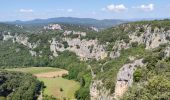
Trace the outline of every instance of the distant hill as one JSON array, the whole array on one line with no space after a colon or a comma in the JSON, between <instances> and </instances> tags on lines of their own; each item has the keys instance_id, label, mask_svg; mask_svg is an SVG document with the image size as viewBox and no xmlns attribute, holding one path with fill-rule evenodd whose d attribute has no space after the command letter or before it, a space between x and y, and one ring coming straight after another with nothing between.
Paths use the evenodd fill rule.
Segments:
<instances>
[{"instance_id":1,"label":"distant hill","mask_svg":"<svg viewBox=\"0 0 170 100\"><path fill-rule=\"evenodd\" d=\"M107 28L123 23L127 22L127 21L115 19L108 19L100 20L89 18L82 18L66 17L59 17L57 18L41 19L37 19L29 21L23 21L17 20L13 22L6 22L8 23L22 25L46 25L50 23L55 23L68 24L72 24L81 25L93 27L92 26L99 28Z\"/></svg>"}]
</instances>

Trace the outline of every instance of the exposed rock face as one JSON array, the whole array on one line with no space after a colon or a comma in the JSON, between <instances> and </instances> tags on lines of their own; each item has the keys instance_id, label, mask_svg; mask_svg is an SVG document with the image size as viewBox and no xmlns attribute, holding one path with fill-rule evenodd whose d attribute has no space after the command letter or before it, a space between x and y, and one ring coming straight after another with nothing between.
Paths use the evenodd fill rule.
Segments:
<instances>
[{"instance_id":1,"label":"exposed rock face","mask_svg":"<svg viewBox=\"0 0 170 100\"><path fill-rule=\"evenodd\" d=\"M69 35L73 32L71 31L67 31L67 30L63 33L65 37L66 36Z\"/></svg>"},{"instance_id":2,"label":"exposed rock face","mask_svg":"<svg viewBox=\"0 0 170 100\"><path fill-rule=\"evenodd\" d=\"M86 36L86 32L79 32L73 31L73 34L82 36Z\"/></svg>"},{"instance_id":3,"label":"exposed rock face","mask_svg":"<svg viewBox=\"0 0 170 100\"><path fill-rule=\"evenodd\" d=\"M113 50L110 54L111 59L112 58L116 58L120 56L120 52L122 49L126 49L130 48L130 44L125 43L123 40L121 41L117 41L113 47Z\"/></svg>"},{"instance_id":4,"label":"exposed rock face","mask_svg":"<svg viewBox=\"0 0 170 100\"><path fill-rule=\"evenodd\" d=\"M161 44L168 43L168 40L167 42L166 37L170 36L170 34L167 30L165 33L164 29L154 28L154 30L152 33L151 28L150 26L146 27L148 26L142 26L145 28L145 32L143 33L139 36L135 35L137 34L137 32L133 32L135 33L129 35L129 38L132 40L129 42L138 42L140 44L144 44L146 45L146 49L152 49L157 47Z\"/></svg>"},{"instance_id":5,"label":"exposed rock face","mask_svg":"<svg viewBox=\"0 0 170 100\"><path fill-rule=\"evenodd\" d=\"M6 41L10 39L13 39L14 35L13 37L8 31L8 34L7 35L3 35L3 40Z\"/></svg>"},{"instance_id":6,"label":"exposed rock face","mask_svg":"<svg viewBox=\"0 0 170 100\"><path fill-rule=\"evenodd\" d=\"M99 29L95 27L91 27L91 29L97 32L99 32Z\"/></svg>"},{"instance_id":7,"label":"exposed rock face","mask_svg":"<svg viewBox=\"0 0 170 100\"><path fill-rule=\"evenodd\" d=\"M166 47L164 51L165 55L165 59L167 57L170 57L170 47Z\"/></svg>"},{"instance_id":8,"label":"exposed rock face","mask_svg":"<svg viewBox=\"0 0 170 100\"><path fill-rule=\"evenodd\" d=\"M62 30L61 26L58 24L51 24L47 26L44 26L44 29L55 30Z\"/></svg>"},{"instance_id":9,"label":"exposed rock face","mask_svg":"<svg viewBox=\"0 0 170 100\"><path fill-rule=\"evenodd\" d=\"M30 50L29 53L30 51L31 56L37 56L37 53L34 51Z\"/></svg>"},{"instance_id":10,"label":"exposed rock face","mask_svg":"<svg viewBox=\"0 0 170 100\"><path fill-rule=\"evenodd\" d=\"M27 36L23 35L17 35L19 36L15 36L15 42L20 43L18 44L22 44L26 46L31 49L32 49L36 48L39 44L39 41L35 42L37 43L32 43L28 42L28 38L29 39Z\"/></svg>"},{"instance_id":11,"label":"exposed rock face","mask_svg":"<svg viewBox=\"0 0 170 100\"><path fill-rule=\"evenodd\" d=\"M78 38L73 39L69 38L66 38L62 40L67 41L69 47L68 48L64 48L64 45L54 39L53 39L51 44L50 49L53 53L54 56L57 56L57 51L63 52L61 51L68 50L74 52L83 60L86 60L90 58L94 58L98 60L107 57L107 54L105 50L103 45L99 45L97 41L98 40L84 40L86 39L81 40Z\"/></svg>"},{"instance_id":12,"label":"exposed rock face","mask_svg":"<svg viewBox=\"0 0 170 100\"><path fill-rule=\"evenodd\" d=\"M36 43L32 43L28 42L28 40L29 38L24 35L17 35L13 36L9 34L11 33L6 34L8 35L3 35L3 41L9 41L7 40L12 39L14 43L16 42L25 46L29 48L29 49L33 49L37 47L39 43L38 42ZM32 56L36 56L36 52L31 50L29 51ZM18 52L19 52L19 51L18 50Z\"/></svg>"},{"instance_id":13,"label":"exposed rock face","mask_svg":"<svg viewBox=\"0 0 170 100\"><path fill-rule=\"evenodd\" d=\"M26 46L27 46L27 47L32 49L37 47L38 43L29 43L28 40L29 38L24 35L16 35L14 36L10 35L10 33L7 35L3 35L3 40L6 41L10 39L14 40L12 41L14 42L18 42L16 43L22 44Z\"/></svg>"},{"instance_id":14,"label":"exposed rock face","mask_svg":"<svg viewBox=\"0 0 170 100\"><path fill-rule=\"evenodd\" d=\"M118 99L120 97L127 91L128 87L132 86L133 80L133 74L136 69L136 68L140 66L140 67L145 66L142 62L143 59L138 59L140 60L136 60L131 63L127 64L124 65L119 71L117 75L117 80L115 88L115 90L114 94L110 94L110 90L107 90L104 86L103 88L103 84L101 80L93 80L90 86L90 90L91 100L109 100ZM134 59L134 57L129 57L132 58Z\"/></svg>"},{"instance_id":15,"label":"exposed rock face","mask_svg":"<svg viewBox=\"0 0 170 100\"><path fill-rule=\"evenodd\" d=\"M64 44L62 44L55 40L57 39L53 38L52 39L50 47L51 52L53 52L53 56L56 56L54 57L58 56L57 50L58 51L63 52L65 49L63 45Z\"/></svg>"},{"instance_id":16,"label":"exposed rock face","mask_svg":"<svg viewBox=\"0 0 170 100\"><path fill-rule=\"evenodd\" d=\"M117 80L115 88L114 98L118 99L120 97L127 91L128 87L132 86L133 80L133 74L137 67L141 66L141 67L145 65L142 63L142 60L144 59L138 59L140 60L135 60L133 63L125 64L119 71L117 75Z\"/></svg>"},{"instance_id":17,"label":"exposed rock face","mask_svg":"<svg viewBox=\"0 0 170 100\"><path fill-rule=\"evenodd\" d=\"M90 86L90 92L91 100L113 100L113 98L114 96L110 94L110 91L103 87L103 83L101 81L97 80L93 80L93 81Z\"/></svg>"},{"instance_id":18,"label":"exposed rock face","mask_svg":"<svg viewBox=\"0 0 170 100\"><path fill-rule=\"evenodd\" d=\"M86 32L74 31L67 31L67 30L63 33L65 37L66 36L73 34L74 35L78 35L79 37L82 36L86 36Z\"/></svg>"},{"instance_id":19,"label":"exposed rock face","mask_svg":"<svg viewBox=\"0 0 170 100\"><path fill-rule=\"evenodd\" d=\"M113 47L113 51L109 53L111 54L109 56L112 58L116 58L120 56L120 52L122 49L126 49L130 48L132 43L135 42L137 42L139 44L145 44L146 46L145 50L146 49L150 49L149 50L154 48L159 47L159 45L167 43L169 43L169 41L165 38L170 37L170 31L164 31L164 29L160 29L156 27L157 28L152 29L151 26L145 25L142 26L144 32L139 32L139 28L140 30L141 26L140 27L136 26L136 28L135 32L132 32L128 33L129 35L130 40L129 43L125 43L123 40L119 41L116 41L114 46ZM128 24L129 25L124 25L124 29L125 31L129 29L127 28L131 26ZM136 35L139 34L140 33L140 34L141 35Z\"/></svg>"}]
</instances>

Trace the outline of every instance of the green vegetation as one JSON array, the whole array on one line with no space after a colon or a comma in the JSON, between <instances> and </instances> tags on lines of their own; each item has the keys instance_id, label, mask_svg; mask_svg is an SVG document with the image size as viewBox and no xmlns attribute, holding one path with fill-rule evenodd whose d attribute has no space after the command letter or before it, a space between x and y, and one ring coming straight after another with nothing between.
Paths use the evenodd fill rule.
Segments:
<instances>
[{"instance_id":1,"label":"green vegetation","mask_svg":"<svg viewBox=\"0 0 170 100\"><path fill-rule=\"evenodd\" d=\"M134 72L133 77L135 79L133 79L135 82L139 82L142 76L142 70L139 68Z\"/></svg>"},{"instance_id":2,"label":"green vegetation","mask_svg":"<svg viewBox=\"0 0 170 100\"><path fill-rule=\"evenodd\" d=\"M156 49L151 53L150 53L146 56L145 57L143 61L144 63L148 63L147 64L146 68L138 69L135 71L134 76L135 82L132 88L129 89L129 90L122 99L125 100L133 100L131 99L140 100L142 99L147 100L152 100L150 99L157 100L167 100L169 99L170 91L170 75L169 77L170 71L170 60L163 60L161 55L160 57L160 53L162 49L163 51L163 47L160 47Z\"/></svg>"},{"instance_id":3,"label":"green vegetation","mask_svg":"<svg viewBox=\"0 0 170 100\"><path fill-rule=\"evenodd\" d=\"M80 88L80 84L79 83L74 81L75 80L70 80L59 77L55 77L47 78L38 77L38 80L42 81L44 86L43 95L44 99L46 98L48 100L48 99L51 100L52 98L63 99L64 99L64 98L68 100L70 99L74 99L75 97L75 95L74 95L76 91ZM28 68L17 68L5 69L5 70L18 72L22 72L26 73L37 74L35 75L51 72L62 71L62 69L49 67L30 67Z\"/></svg>"},{"instance_id":4,"label":"green vegetation","mask_svg":"<svg viewBox=\"0 0 170 100\"><path fill-rule=\"evenodd\" d=\"M65 69L69 71L69 75L64 77L66 79L60 78L52 78L48 80L43 78L41 79L47 87L44 91L44 100L52 100L55 98L47 95L53 95L57 90L61 97L56 97L59 98L68 99L74 97L75 92L75 97L79 100L89 100L90 98L89 92L90 94L89 88L92 78L90 70L88 66L89 64L96 75L95 79L103 80L103 86L110 90L111 95L114 91L117 74L120 68L125 64L130 62L128 57L131 56L135 57L137 59L144 58L143 63L147 63L146 67L138 68L134 73L134 84L124 96L122 99L125 100L152 100L150 99L159 100L168 100L170 95L170 74L170 57L165 59L165 55L163 51L167 45L162 45L158 48L151 50L152 51L145 50L145 45L138 44L137 42L132 42L131 45L133 47L125 50L122 48L120 57L113 59L108 57L102 60L97 61L94 59L90 59L87 61L80 61L80 60L75 53L69 51L59 52L57 57L51 57L52 53L50 50L50 43L53 37L60 42L63 43L65 48L68 48L68 43L62 39L64 30L44 30L40 33L36 34L25 34L29 37L29 42L32 43L39 42L39 44L36 48L32 49L38 53L36 57L31 56L27 47L17 43L13 43L11 40L7 41L2 41L2 37L0 34L0 68L6 68L23 67L27 69L15 69L15 71L19 71L26 72L34 74L54 71L61 70L59 69L48 68L46 69L41 67L51 66L50 67ZM100 32L96 32L89 30L85 28L82 29L73 25L64 27L66 29L71 30L75 29L79 30L84 30L87 32L87 36L81 37L81 39L98 39L101 44L107 44L106 49L108 52L113 51L113 47L116 41L120 40L126 43L130 42L129 34L136 32L136 36L140 36L146 31L143 25L151 25L151 30L153 33L153 29L157 27L160 28L165 28L165 31L170 29L170 20L163 20L159 21L155 20L156 21L149 21L133 22L129 24L125 24L115 27L104 30ZM28 75L30 77L22 78L25 80L33 76L24 73L24 77ZM78 87L74 90L72 86L65 83L70 83ZM76 38L77 36L78 35L71 35L67 37ZM93 46L89 46L90 52L93 50ZM35 66L37 68L27 68L25 67ZM2 95L2 98L7 96L11 94ZM33 90L30 90L30 93L36 88L33 85ZM73 80L77 81L81 84L71 81ZM48 91L52 89L56 89L56 91ZM11 80L15 82L9 82L16 84L15 80ZM140 27L137 31L136 26ZM170 40L169 37L166 37L167 40ZM80 48L78 44L76 48ZM38 82L36 78L32 78ZM54 82L58 82L58 84L54 84ZM55 88L50 86L58 86ZM15 77L10 76L10 77L15 79ZM30 96L35 94L28 94ZM70 90L74 93L69 92Z\"/></svg>"},{"instance_id":5,"label":"green vegetation","mask_svg":"<svg viewBox=\"0 0 170 100\"><path fill-rule=\"evenodd\" d=\"M89 88L91 81L91 74L89 69L87 69L87 63L84 62L79 60L79 58L75 55L76 54L68 51L65 51L63 52L55 59L51 62L51 66L55 67L56 66L62 66L59 68L65 69L69 71L69 75L65 78L72 79L79 81L81 85L81 87L76 93L76 98L80 99L81 100L85 100L83 99L89 100L90 98L89 94L90 92ZM84 80L83 84L82 81L82 80Z\"/></svg>"},{"instance_id":6,"label":"green vegetation","mask_svg":"<svg viewBox=\"0 0 170 100\"><path fill-rule=\"evenodd\" d=\"M68 80L63 78L58 77L56 78L39 78L39 80L43 81L46 88L44 89L44 93L42 94L46 95L50 95L48 96L52 95L56 98L60 99L60 100L65 98L66 100L75 99L75 95L74 97L75 91L77 91L80 87L79 83L72 80ZM62 88L62 92L61 90Z\"/></svg>"},{"instance_id":7,"label":"green vegetation","mask_svg":"<svg viewBox=\"0 0 170 100\"><path fill-rule=\"evenodd\" d=\"M15 35L16 33L20 34L21 33L26 33L25 30L20 27L13 25L2 23L0 23L0 34L2 34L2 32L6 34L9 32L12 34L10 35Z\"/></svg>"},{"instance_id":8,"label":"green vegetation","mask_svg":"<svg viewBox=\"0 0 170 100\"><path fill-rule=\"evenodd\" d=\"M141 58L149 54L149 51L145 51L144 47L142 46L144 45L139 45L139 46L125 50L122 50L121 52L121 56L115 59L106 59L104 62L105 63L107 64L104 64L103 69L104 72L102 73L98 72L100 71L95 72L97 73L97 77L96 78L102 79L103 83L104 81L104 86L108 89L112 88L114 91L115 83L116 85L115 81L116 83L117 74L119 70L124 64L129 63L127 62L129 58L127 57L132 56L133 56L137 58ZM100 61L98 65L100 66L100 63L104 63L102 62L104 61ZM113 92L112 90L111 94Z\"/></svg>"},{"instance_id":9,"label":"green vegetation","mask_svg":"<svg viewBox=\"0 0 170 100\"><path fill-rule=\"evenodd\" d=\"M36 100L37 96L38 95L42 85L40 81L39 81L34 77L30 74L26 74L17 72L13 72L3 71L1 69L0 74L0 91L1 89L0 94L1 98L3 98L3 97L7 99L8 100Z\"/></svg>"},{"instance_id":10,"label":"green vegetation","mask_svg":"<svg viewBox=\"0 0 170 100\"><path fill-rule=\"evenodd\" d=\"M25 46L17 44L18 43L12 43L12 41L0 41L0 65L1 67L6 66L4 67L11 66L28 66L32 64L33 58L33 56L32 58L28 50Z\"/></svg>"},{"instance_id":11,"label":"green vegetation","mask_svg":"<svg viewBox=\"0 0 170 100\"><path fill-rule=\"evenodd\" d=\"M14 68L10 69L12 68L8 69L4 69L6 70L11 71L17 71L26 73L37 74L44 73L57 71L61 71L63 69L49 67L30 67L26 68Z\"/></svg>"},{"instance_id":12,"label":"green vegetation","mask_svg":"<svg viewBox=\"0 0 170 100\"><path fill-rule=\"evenodd\" d=\"M134 22L131 24L138 25L148 25L146 24L151 25L152 29L157 27L160 28L165 28L165 32L166 31L170 29L170 20L169 19L166 19L162 20L158 20L148 21L144 21ZM142 28L141 30L143 31Z\"/></svg>"}]
</instances>

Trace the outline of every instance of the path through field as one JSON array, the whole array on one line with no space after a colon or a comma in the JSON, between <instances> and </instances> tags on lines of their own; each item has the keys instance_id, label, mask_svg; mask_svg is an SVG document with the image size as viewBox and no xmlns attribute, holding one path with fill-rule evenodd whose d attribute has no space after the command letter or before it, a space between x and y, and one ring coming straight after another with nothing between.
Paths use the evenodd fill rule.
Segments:
<instances>
[{"instance_id":1,"label":"path through field","mask_svg":"<svg viewBox=\"0 0 170 100\"><path fill-rule=\"evenodd\" d=\"M61 77L65 75L68 75L68 71L66 70L62 70L60 71L48 72L46 73L34 74L36 77L41 78L48 78Z\"/></svg>"}]
</instances>

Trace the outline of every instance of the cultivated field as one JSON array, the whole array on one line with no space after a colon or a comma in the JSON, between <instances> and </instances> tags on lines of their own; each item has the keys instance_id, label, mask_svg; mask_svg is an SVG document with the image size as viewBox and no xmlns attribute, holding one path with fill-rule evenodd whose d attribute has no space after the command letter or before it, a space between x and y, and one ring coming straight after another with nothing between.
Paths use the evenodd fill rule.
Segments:
<instances>
[{"instance_id":1,"label":"cultivated field","mask_svg":"<svg viewBox=\"0 0 170 100\"><path fill-rule=\"evenodd\" d=\"M48 95L52 95L57 98L61 100L63 100L65 98L67 100L73 99L75 98L74 95L75 91L79 89L80 87L79 83L72 80L69 80L59 77L55 78L39 78L39 80L43 81L46 86L47 86L45 90L44 89L44 94Z\"/></svg>"},{"instance_id":2,"label":"cultivated field","mask_svg":"<svg viewBox=\"0 0 170 100\"><path fill-rule=\"evenodd\" d=\"M43 94L51 96L49 95L51 95L61 100L65 99L68 100L76 98L74 96L75 93L80 87L79 83L72 80L65 79L60 76L67 75L69 71L57 68L45 67L30 67L28 68L19 68L7 69L5 70L12 71L18 71L26 73L30 73L37 77L40 81L43 81L46 87Z\"/></svg>"},{"instance_id":3,"label":"cultivated field","mask_svg":"<svg viewBox=\"0 0 170 100\"><path fill-rule=\"evenodd\" d=\"M63 71L63 69L56 68L48 67L30 67L26 68L17 68L7 69L5 70L12 71L18 71L26 73L37 74L50 72L59 71Z\"/></svg>"}]
</instances>

